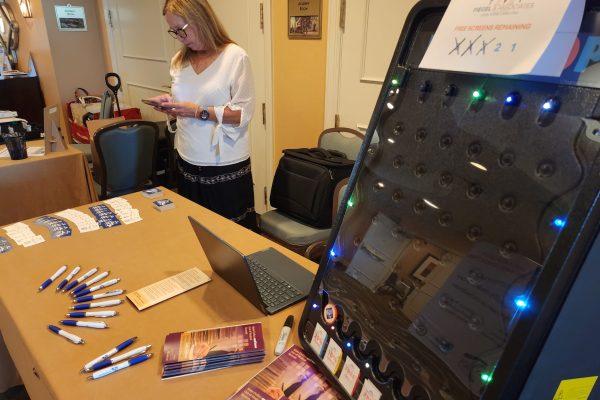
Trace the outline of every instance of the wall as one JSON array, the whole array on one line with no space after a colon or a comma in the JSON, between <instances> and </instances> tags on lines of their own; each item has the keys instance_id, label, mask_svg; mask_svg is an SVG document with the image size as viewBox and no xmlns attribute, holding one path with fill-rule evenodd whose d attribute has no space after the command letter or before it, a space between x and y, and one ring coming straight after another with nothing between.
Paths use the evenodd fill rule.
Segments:
<instances>
[{"instance_id":1,"label":"wall","mask_svg":"<svg viewBox=\"0 0 600 400\"><path fill-rule=\"evenodd\" d=\"M273 131L274 136L273 161L275 168L284 148L315 147L320 133L323 130L327 39L327 20L328 0L322 0L322 38L318 40L308 40L289 39L287 30L288 2L283 0L272 0L272 9L273 67L274 124Z\"/></svg>"},{"instance_id":2,"label":"wall","mask_svg":"<svg viewBox=\"0 0 600 400\"><path fill-rule=\"evenodd\" d=\"M28 71L28 61L31 53L35 62L46 104L57 104L61 106L63 118L60 125L65 128L66 108L66 103L73 99L74 90L78 87L85 87L90 93L101 94L105 88L104 75L107 71L105 49L98 13L98 5L96 0L74 0L69 3L75 6L84 6L88 30L84 32L62 32L58 30L54 8L56 4L63 5L67 2L54 0L31 0L33 19L23 19L18 6L18 0L7 0L18 20L20 31L19 35L18 68L24 71Z\"/></svg>"},{"instance_id":3,"label":"wall","mask_svg":"<svg viewBox=\"0 0 600 400\"><path fill-rule=\"evenodd\" d=\"M71 0L67 3L63 0L43 0L43 11L45 16L48 40L51 45L51 52L55 70L60 99L63 106L74 98L73 94L77 87L83 87L91 94L100 94L105 90L104 76L107 71L105 60L103 40L98 13L97 0ZM69 2L72 6L84 6L88 31L59 31L57 26L54 5L66 5Z\"/></svg>"},{"instance_id":4,"label":"wall","mask_svg":"<svg viewBox=\"0 0 600 400\"><path fill-rule=\"evenodd\" d=\"M21 15L17 0L7 0L16 18L19 25L19 30L18 69L22 71L28 71L28 64L30 53L34 60L39 77L46 104L56 104L60 102L59 88L57 83L55 70L50 49L42 7L42 0L31 0L33 18L29 19L24 19Z\"/></svg>"}]
</instances>

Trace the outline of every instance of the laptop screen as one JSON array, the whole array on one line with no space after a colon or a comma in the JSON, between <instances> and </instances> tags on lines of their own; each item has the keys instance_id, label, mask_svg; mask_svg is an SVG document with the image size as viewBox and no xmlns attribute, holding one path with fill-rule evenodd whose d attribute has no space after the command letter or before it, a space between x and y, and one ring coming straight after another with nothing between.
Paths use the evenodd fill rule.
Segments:
<instances>
[{"instance_id":1,"label":"laptop screen","mask_svg":"<svg viewBox=\"0 0 600 400\"><path fill-rule=\"evenodd\" d=\"M259 309L263 310L262 301L246 261L244 255L192 217L188 217L195 233L206 256L212 269L222 278Z\"/></svg>"}]
</instances>

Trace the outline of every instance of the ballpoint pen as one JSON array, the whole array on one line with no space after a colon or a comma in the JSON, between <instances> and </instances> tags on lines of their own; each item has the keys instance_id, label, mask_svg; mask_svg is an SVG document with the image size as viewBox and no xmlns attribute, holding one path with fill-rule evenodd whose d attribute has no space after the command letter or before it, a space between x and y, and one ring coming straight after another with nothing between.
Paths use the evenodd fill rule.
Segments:
<instances>
[{"instance_id":1,"label":"ballpoint pen","mask_svg":"<svg viewBox=\"0 0 600 400\"><path fill-rule=\"evenodd\" d=\"M56 326L52 325L48 325L49 330L65 338L71 342L75 344L84 344L84 340L79 337L78 336L65 331Z\"/></svg>"},{"instance_id":2,"label":"ballpoint pen","mask_svg":"<svg viewBox=\"0 0 600 400\"><path fill-rule=\"evenodd\" d=\"M94 274L98 271L98 268L94 267L86 273L74 281L70 283L64 288L62 290L63 293L68 291L70 290Z\"/></svg>"},{"instance_id":3,"label":"ballpoint pen","mask_svg":"<svg viewBox=\"0 0 600 400\"><path fill-rule=\"evenodd\" d=\"M122 300L118 299L120 300L111 300L102 302L83 304L78 304L70 307L71 310L82 310L91 308L104 307L118 305L122 303Z\"/></svg>"},{"instance_id":4,"label":"ballpoint pen","mask_svg":"<svg viewBox=\"0 0 600 400\"><path fill-rule=\"evenodd\" d=\"M64 273L68 266L64 265L63 265L49 278L45 281L39 286L38 291L41 291L51 284L53 281L63 273Z\"/></svg>"},{"instance_id":5,"label":"ballpoint pen","mask_svg":"<svg viewBox=\"0 0 600 400\"><path fill-rule=\"evenodd\" d=\"M95 372L86 379L90 380L95 380L106 376L121 370L140 363L152 357L153 353L146 353L148 354L143 354L132 359L120 363L107 368L102 369Z\"/></svg>"},{"instance_id":6,"label":"ballpoint pen","mask_svg":"<svg viewBox=\"0 0 600 400\"><path fill-rule=\"evenodd\" d=\"M100 321L86 321L64 320L60 320L59 323L63 324L61 325L72 326L85 327L98 329L102 329L107 328L109 327L107 323Z\"/></svg>"},{"instance_id":7,"label":"ballpoint pen","mask_svg":"<svg viewBox=\"0 0 600 400\"><path fill-rule=\"evenodd\" d=\"M80 270L81 268L79 265L72 270L64 280L60 282L56 289L57 292L61 290Z\"/></svg>"},{"instance_id":8,"label":"ballpoint pen","mask_svg":"<svg viewBox=\"0 0 600 400\"><path fill-rule=\"evenodd\" d=\"M116 296L120 295L124 293L124 290L118 289L120 290L115 290L107 292L100 294L78 297L72 300L75 303L80 303L102 298Z\"/></svg>"},{"instance_id":9,"label":"ballpoint pen","mask_svg":"<svg viewBox=\"0 0 600 400\"><path fill-rule=\"evenodd\" d=\"M74 297L80 297L104 288L115 285L121 281L121 278L116 278L112 279L95 286L85 288L84 290L78 290L80 291L74 293Z\"/></svg>"},{"instance_id":10,"label":"ballpoint pen","mask_svg":"<svg viewBox=\"0 0 600 400\"><path fill-rule=\"evenodd\" d=\"M74 294L78 297L82 296L95 291L114 285L120 282L121 280L120 278L116 278L105 282L99 285L94 286L87 289L82 290Z\"/></svg>"},{"instance_id":11,"label":"ballpoint pen","mask_svg":"<svg viewBox=\"0 0 600 400\"><path fill-rule=\"evenodd\" d=\"M90 368L94 365L110 357L120 351L131 345L135 341L137 340L137 337L133 337L128 339L101 355L84 365L80 372L82 372Z\"/></svg>"},{"instance_id":12,"label":"ballpoint pen","mask_svg":"<svg viewBox=\"0 0 600 400\"><path fill-rule=\"evenodd\" d=\"M115 364L119 362L136 356L145 353L152 345L147 345L139 347L121 355L101 361L93 365L89 368L85 370L86 372L95 371Z\"/></svg>"},{"instance_id":13,"label":"ballpoint pen","mask_svg":"<svg viewBox=\"0 0 600 400\"><path fill-rule=\"evenodd\" d=\"M95 312L73 312L65 314L66 317L73 318L95 317L105 318L108 317L113 317L118 315L118 311L97 311Z\"/></svg>"},{"instance_id":14,"label":"ballpoint pen","mask_svg":"<svg viewBox=\"0 0 600 400\"><path fill-rule=\"evenodd\" d=\"M110 271L106 271L99 274L87 282L85 282L78 286L69 293L73 295L78 292L103 279L107 276L109 275Z\"/></svg>"}]
</instances>

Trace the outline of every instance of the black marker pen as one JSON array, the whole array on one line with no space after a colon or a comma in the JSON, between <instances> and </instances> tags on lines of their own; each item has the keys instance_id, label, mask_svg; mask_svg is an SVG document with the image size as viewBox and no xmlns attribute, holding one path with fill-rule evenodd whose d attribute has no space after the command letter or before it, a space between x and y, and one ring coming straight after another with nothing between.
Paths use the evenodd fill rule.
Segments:
<instances>
[{"instance_id":1,"label":"black marker pen","mask_svg":"<svg viewBox=\"0 0 600 400\"><path fill-rule=\"evenodd\" d=\"M278 355L282 354L284 350L293 325L294 318L293 315L289 315L286 319L275 348L274 355Z\"/></svg>"}]
</instances>

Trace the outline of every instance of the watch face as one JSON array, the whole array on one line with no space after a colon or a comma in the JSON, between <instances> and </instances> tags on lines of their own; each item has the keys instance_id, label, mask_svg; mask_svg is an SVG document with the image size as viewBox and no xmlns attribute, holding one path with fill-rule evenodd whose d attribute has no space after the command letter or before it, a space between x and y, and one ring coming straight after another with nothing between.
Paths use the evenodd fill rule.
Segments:
<instances>
[{"instance_id":1,"label":"watch face","mask_svg":"<svg viewBox=\"0 0 600 400\"><path fill-rule=\"evenodd\" d=\"M204 109L200 112L200 119L203 120L208 120L209 118L209 114L208 110Z\"/></svg>"}]
</instances>

